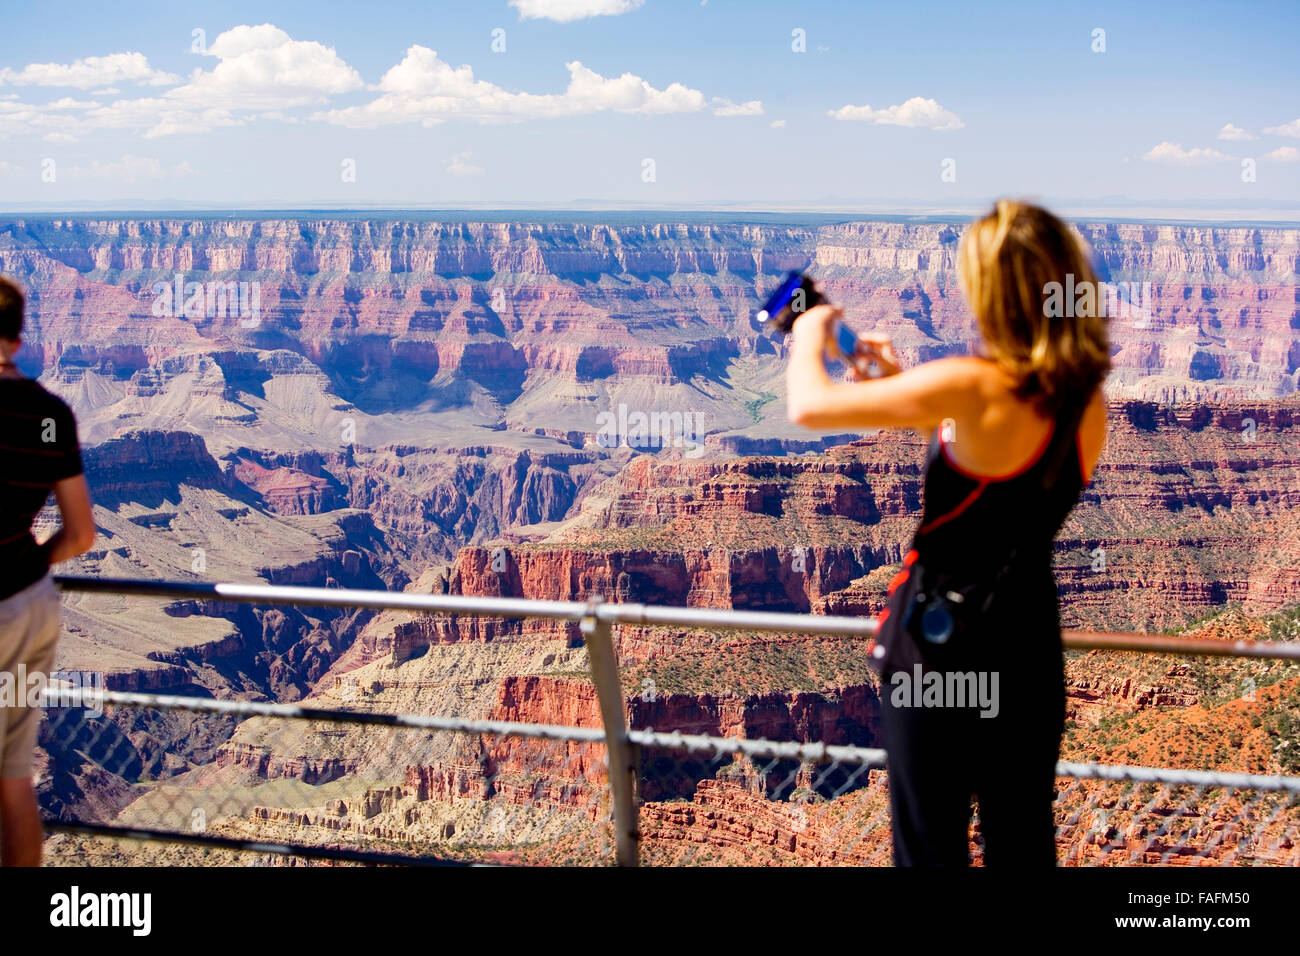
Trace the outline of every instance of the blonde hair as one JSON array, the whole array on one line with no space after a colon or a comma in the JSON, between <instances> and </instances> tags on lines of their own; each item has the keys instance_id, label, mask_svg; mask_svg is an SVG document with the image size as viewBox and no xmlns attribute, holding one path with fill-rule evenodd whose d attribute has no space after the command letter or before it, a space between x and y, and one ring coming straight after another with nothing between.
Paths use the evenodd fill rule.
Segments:
<instances>
[{"instance_id":1,"label":"blonde hair","mask_svg":"<svg viewBox=\"0 0 1300 956\"><path fill-rule=\"evenodd\" d=\"M1031 401L1040 413L1055 417L1067 397L1088 398L1105 377L1111 366L1100 291L1083 242L1057 217L1038 206L1013 200L999 200L989 214L971 224L958 250L958 280L975 315L984 343L984 353L1016 382L1015 395ZM1071 301L1062 316L1050 315L1046 303L1052 282L1081 289L1091 282L1093 308L1075 309Z\"/></svg>"}]
</instances>

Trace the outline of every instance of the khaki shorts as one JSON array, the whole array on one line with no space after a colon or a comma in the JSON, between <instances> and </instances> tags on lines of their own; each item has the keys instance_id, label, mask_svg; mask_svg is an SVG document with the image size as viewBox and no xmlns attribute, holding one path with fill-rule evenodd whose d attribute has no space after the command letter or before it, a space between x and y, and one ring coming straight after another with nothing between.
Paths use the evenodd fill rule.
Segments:
<instances>
[{"instance_id":1,"label":"khaki shorts","mask_svg":"<svg viewBox=\"0 0 1300 956\"><path fill-rule=\"evenodd\" d=\"M54 665L55 650L60 632L59 613L60 609L59 594L51 576L46 577L0 602L0 674L6 674L11 693L0 699L0 778L21 778L30 777L41 711L27 706L28 688L35 675L42 675L47 681ZM20 674L26 674L27 684L21 681Z\"/></svg>"}]
</instances>

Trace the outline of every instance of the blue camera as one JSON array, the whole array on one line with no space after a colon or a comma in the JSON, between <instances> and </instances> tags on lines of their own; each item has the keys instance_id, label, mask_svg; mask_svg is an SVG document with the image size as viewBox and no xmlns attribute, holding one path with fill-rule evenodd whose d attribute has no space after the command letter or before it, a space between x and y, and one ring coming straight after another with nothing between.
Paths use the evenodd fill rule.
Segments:
<instances>
[{"instance_id":1,"label":"blue camera","mask_svg":"<svg viewBox=\"0 0 1300 956\"><path fill-rule=\"evenodd\" d=\"M791 271L769 297L756 317L767 330L788 334L799 314L827 301L816 288L811 278L797 271ZM833 332L833 357L847 362L857 351L857 336L841 322L836 322Z\"/></svg>"}]
</instances>

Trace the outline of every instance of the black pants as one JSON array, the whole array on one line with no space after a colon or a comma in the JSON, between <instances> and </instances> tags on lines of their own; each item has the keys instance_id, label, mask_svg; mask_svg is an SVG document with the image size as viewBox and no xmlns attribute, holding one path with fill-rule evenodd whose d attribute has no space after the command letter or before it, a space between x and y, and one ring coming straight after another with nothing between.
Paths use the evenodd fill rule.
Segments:
<instances>
[{"instance_id":1,"label":"black pants","mask_svg":"<svg viewBox=\"0 0 1300 956\"><path fill-rule=\"evenodd\" d=\"M1021 654L980 655L962 663L998 675L997 716L980 717L980 707L920 706L904 692L908 682L896 681L889 669L882 676L881 744L887 751L895 866L968 866L968 831L973 799L978 802L985 866L1051 867L1055 865L1055 826L1053 814L1055 771L1065 712L1064 676L1058 629L1055 634L1020 634L1026 641L1007 642Z\"/></svg>"}]
</instances>

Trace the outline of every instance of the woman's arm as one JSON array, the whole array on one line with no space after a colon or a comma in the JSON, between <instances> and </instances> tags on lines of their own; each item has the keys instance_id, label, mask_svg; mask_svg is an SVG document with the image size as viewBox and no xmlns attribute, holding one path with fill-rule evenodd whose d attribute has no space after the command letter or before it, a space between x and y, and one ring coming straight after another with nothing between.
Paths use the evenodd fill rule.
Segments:
<instances>
[{"instance_id":1,"label":"woman's arm","mask_svg":"<svg viewBox=\"0 0 1300 956\"><path fill-rule=\"evenodd\" d=\"M56 482L53 490L61 514L62 526L45 544L51 565L73 558L88 551L94 541L96 531L87 483L83 473Z\"/></svg>"},{"instance_id":2,"label":"woman's arm","mask_svg":"<svg viewBox=\"0 0 1300 956\"><path fill-rule=\"evenodd\" d=\"M838 307L816 306L804 313L795 321L787 379L788 415L791 422L815 429L886 427L931 430L948 418L959 419L977 407L978 359L952 358L936 360L884 378L848 383L833 383L823 361L830 324L842 314Z\"/></svg>"}]
</instances>

